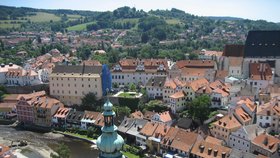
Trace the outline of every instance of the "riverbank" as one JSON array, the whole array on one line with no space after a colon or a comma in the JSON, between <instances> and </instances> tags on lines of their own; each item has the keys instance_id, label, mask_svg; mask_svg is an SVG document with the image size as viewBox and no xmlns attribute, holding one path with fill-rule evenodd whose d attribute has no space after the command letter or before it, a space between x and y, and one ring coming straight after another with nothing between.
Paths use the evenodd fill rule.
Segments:
<instances>
[{"instance_id":1,"label":"riverbank","mask_svg":"<svg viewBox=\"0 0 280 158\"><path fill-rule=\"evenodd\" d=\"M5 125L0 125L0 143L10 147L12 141L17 142L15 141L22 140L27 141L28 145L25 147L16 147L12 148L14 152L18 158L50 158L50 154L56 149L62 143L69 147L70 151L70 158L80 158L82 154L84 158L98 158L98 150L91 148L92 142L89 143L88 141L78 139L74 139L70 137L65 136L62 134L50 132L46 133L40 133L32 131L27 131L22 129L18 129Z\"/></svg>"},{"instance_id":2,"label":"riverbank","mask_svg":"<svg viewBox=\"0 0 280 158\"><path fill-rule=\"evenodd\" d=\"M53 131L54 133L58 133L63 135L67 137L78 139L88 142L94 144L96 144L96 140L87 136L78 134L78 133L65 132L59 131Z\"/></svg>"}]
</instances>

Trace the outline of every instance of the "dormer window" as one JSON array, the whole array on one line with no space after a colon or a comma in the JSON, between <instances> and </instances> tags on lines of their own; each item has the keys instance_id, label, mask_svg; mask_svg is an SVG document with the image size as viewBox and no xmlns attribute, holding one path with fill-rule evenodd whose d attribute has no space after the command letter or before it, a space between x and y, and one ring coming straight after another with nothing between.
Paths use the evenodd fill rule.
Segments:
<instances>
[{"instance_id":1,"label":"dormer window","mask_svg":"<svg viewBox=\"0 0 280 158\"><path fill-rule=\"evenodd\" d=\"M118 64L116 66L115 64L114 70L119 71L117 70L122 70L121 66Z\"/></svg>"},{"instance_id":2,"label":"dormer window","mask_svg":"<svg viewBox=\"0 0 280 158\"><path fill-rule=\"evenodd\" d=\"M160 64L158 68L156 68L160 71L163 71L165 68L163 64Z\"/></svg>"},{"instance_id":3,"label":"dormer window","mask_svg":"<svg viewBox=\"0 0 280 158\"><path fill-rule=\"evenodd\" d=\"M137 65L136 70L140 71L144 71L145 69L145 68L143 64L139 64L141 65Z\"/></svg>"}]
</instances>

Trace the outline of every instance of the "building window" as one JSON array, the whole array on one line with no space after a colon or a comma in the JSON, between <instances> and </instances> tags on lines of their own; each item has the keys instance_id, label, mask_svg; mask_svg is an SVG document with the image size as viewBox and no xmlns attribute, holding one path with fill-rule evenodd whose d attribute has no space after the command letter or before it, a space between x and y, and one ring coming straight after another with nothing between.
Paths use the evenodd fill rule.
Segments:
<instances>
[{"instance_id":1,"label":"building window","mask_svg":"<svg viewBox=\"0 0 280 158\"><path fill-rule=\"evenodd\" d=\"M75 91L75 94L77 94L77 91Z\"/></svg>"},{"instance_id":2,"label":"building window","mask_svg":"<svg viewBox=\"0 0 280 158\"><path fill-rule=\"evenodd\" d=\"M90 88L91 87L89 83L88 87Z\"/></svg>"},{"instance_id":3,"label":"building window","mask_svg":"<svg viewBox=\"0 0 280 158\"><path fill-rule=\"evenodd\" d=\"M90 79L87 80L90 81Z\"/></svg>"}]
</instances>

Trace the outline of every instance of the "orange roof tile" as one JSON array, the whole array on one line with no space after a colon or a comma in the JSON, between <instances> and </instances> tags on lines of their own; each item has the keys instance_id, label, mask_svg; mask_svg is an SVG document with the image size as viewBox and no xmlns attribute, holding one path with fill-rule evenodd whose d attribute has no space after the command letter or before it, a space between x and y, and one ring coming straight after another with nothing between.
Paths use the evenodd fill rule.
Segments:
<instances>
[{"instance_id":1,"label":"orange roof tile","mask_svg":"<svg viewBox=\"0 0 280 158\"><path fill-rule=\"evenodd\" d=\"M271 80L272 78L272 71L270 65L267 63L250 63L249 65L250 79L253 80Z\"/></svg>"},{"instance_id":2,"label":"orange roof tile","mask_svg":"<svg viewBox=\"0 0 280 158\"><path fill-rule=\"evenodd\" d=\"M181 75L184 76L198 76L202 77L206 75L206 71L210 69L198 68L182 68L181 71Z\"/></svg>"},{"instance_id":3,"label":"orange roof tile","mask_svg":"<svg viewBox=\"0 0 280 158\"><path fill-rule=\"evenodd\" d=\"M182 61L177 61L176 64L179 69L182 69L183 67L190 68L214 68L215 64L216 63L212 60L180 60Z\"/></svg>"},{"instance_id":4,"label":"orange roof tile","mask_svg":"<svg viewBox=\"0 0 280 158\"><path fill-rule=\"evenodd\" d=\"M221 155L225 154L225 157L228 157L230 155L231 149L227 147L223 146L219 144L215 144L207 141L201 140L203 141L197 141L194 145L191 151L191 154L201 157L207 158L211 158L216 157L216 158L220 158L224 157Z\"/></svg>"},{"instance_id":5,"label":"orange roof tile","mask_svg":"<svg viewBox=\"0 0 280 158\"><path fill-rule=\"evenodd\" d=\"M280 140L277 138L270 135L268 135L265 133L259 135L254 139L252 141L253 144L263 148L263 149L267 150L271 152L276 152L278 148L278 144L280 143Z\"/></svg>"},{"instance_id":6,"label":"orange roof tile","mask_svg":"<svg viewBox=\"0 0 280 158\"><path fill-rule=\"evenodd\" d=\"M229 129L233 129L239 127L241 127L241 124L239 122L234 116L230 117L231 116L227 115L225 116L219 120L213 123L213 125L214 125L224 128Z\"/></svg>"},{"instance_id":7,"label":"orange roof tile","mask_svg":"<svg viewBox=\"0 0 280 158\"><path fill-rule=\"evenodd\" d=\"M251 121L252 119L250 115L245 111L244 110L242 107L237 107L235 110L235 115L239 118L242 123L246 123Z\"/></svg>"},{"instance_id":8,"label":"orange roof tile","mask_svg":"<svg viewBox=\"0 0 280 158\"><path fill-rule=\"evenodd\" d=\"M190 82L189 86L194 90L192 91L195 91L196 92L199 88L209 84L209 82L204 78L203 78Z\"/></svg>"},{"instance_id":9,"label":"orange roof tile","mask_svg":"<svg viewBox=\"0 0 280 158\"><path fill-rule=\"evenodd\" d=\"M66 117L68 114L70 110L69 108L60 107L55 114L54 117L61 118L66 118Z\"/></svg>"},{"instance_id":10,"label":"orange roof tile","mask_svg":"<svg viewBox=\"0 0 280 158\"><path fill-rule=\"evenodd\" d=\"M140 133L144 135L149 137L153 135L155 131L159 124L160 123L156 123L152 122L154 123L150 122L147 122L143 128L141 129Z\"/></svg>"},{"instance_id":11,"label":"orange roof tile","mask_svg":"<svg viewBox=\"0 0 280 158\"><path fill-rule=\"evenodd\" d=\"M130 117L133 118L139 118L140 119L144 117L143 113L142 112L137 110L138 111L136 111L132 113L131 113Z\"/></svg>"},{"instance_id":12,"label":"orange roof tile","mask_svg":"<svg viewBox=\"0 0 280 158\"><path fill-rule=\"evenodd\" d=\"M216 75L216 79L223 79L228 76L228 71L222 70L217 70Z\"/></svg>"},{"instance_id":13,"label":"orange roof tile","mask_svg":"<svg viewBox=\"0 0 280 158\"><path fill-rule=\"evenodd\" d=\"M176 99L185 97L187 95L183 92L185 91L180 91L178 92L177 92L170 96L170 98Z\"/></svg>"},{"instance_id":14,"label":"orange roof tile","mask_svg":"<svg viewBox=\"0 0 280 158\"><path fill-rule=\"evenodd\" d=\"M211 143L218 145L222 145L222 143L223 141L214 137L210 136L207 136L205 139L206 142Z\"/></svg>"},{"instance_id":15,"label":"orange roof tile","mask_svg":"<svg viewBox=\"0 0 280 158\"><path fill-rule=\"evenodd\" d=\"M162 138L166 135L170 128L169 126L161 124L159 124L156 129L154 133L154 137L158 138L161 137Z\"/></svg>"},{"instance_id":16,"label":"orange roof tile","mask_svg":"<svg viewBox=\"0 0 280 158\"><path fill-rule=\"evenodd\" d=\"M164 122L168 122L172 120L171 116L169 111L164 111L166 112L159 113L160 119Z\"/></svg>"}]
</instances>

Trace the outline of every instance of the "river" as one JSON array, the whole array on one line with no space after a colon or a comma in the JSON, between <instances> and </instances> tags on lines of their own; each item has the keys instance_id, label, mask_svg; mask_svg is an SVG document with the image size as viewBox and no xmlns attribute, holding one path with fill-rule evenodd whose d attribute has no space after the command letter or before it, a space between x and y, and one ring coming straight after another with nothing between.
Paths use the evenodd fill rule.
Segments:
<instances>
[{"instance_id":1,"label":"river","mask_svg":"<svg viewBox=\"0 0 280 158\"><path fill-rule=\"evenodd\" d=\"M91 144L88 143L80 140L76 139L69 138L59 134L49 133L38 133L29 131L17 130L11 127L3 125L0 125L0 144L3 144L8 146L11 145L12 140L13 141L21 140L25 140L29 143L26 147L20 148L15 149L16 153L17 153L19 158L23 157L32 158L50 158L50 154L59 144L63 143L68 146L71 152L70 154L70 158L97 158L98 156L98 151L95 149L91 148Z\"/></svg>"}]
</instances>

